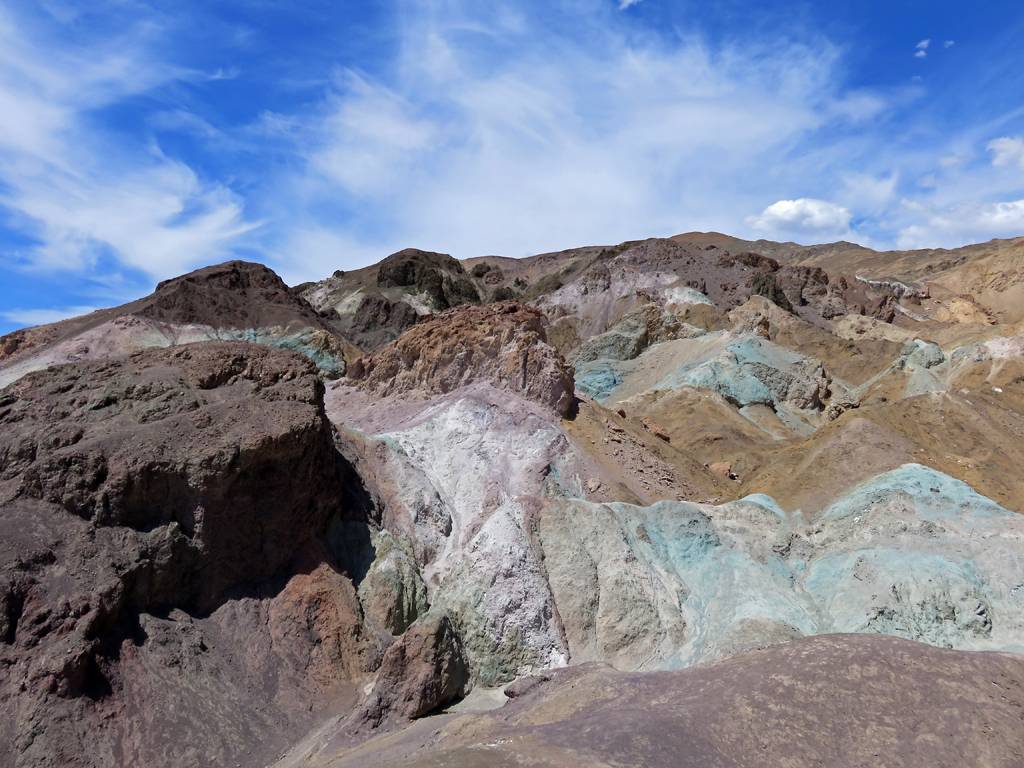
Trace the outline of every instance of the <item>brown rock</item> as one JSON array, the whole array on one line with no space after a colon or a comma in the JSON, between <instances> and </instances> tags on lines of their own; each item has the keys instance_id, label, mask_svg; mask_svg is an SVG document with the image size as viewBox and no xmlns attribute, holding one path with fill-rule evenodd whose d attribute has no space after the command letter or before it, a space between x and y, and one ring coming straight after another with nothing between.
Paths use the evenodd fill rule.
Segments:
<instances>
[{"instance_id":1,"label":"brown rock","mask_svg":"<svg viewBox=\"0 0 1024 768\"><path fill-rule=\"evenodd\" d=\"M594 768L608 765L654 768L732 768L762 766L854 768L875 765L927 768L962 766L1019 767L1024 759L1024 729L1020 728L1024 697L1024 660L1017 654L950 651L891 637L864 635L829 635L795 641L710 664L673 671L625 673L600 664L586 664L552 671L550 681L527 690L497 711L465 716L442 723L428 743L422 736L387 740L375 765L385 768L414 765L451 766L479 765ZM357 768L367 763L365 752L349 756L320 755L321 763L342 768Z\"/></svg>"},{"instance_id":2,"label":"brown rock","mask_svg":"<svg viewBox=\"0 0 1024 768\"><path fill-rule=\"evenodd\" d=\"M0 670L0 764L26 766L99 766L125 764L261 764L310 726L309 702L319 695L335 696L379 659L377 641L363 636L356 593L325 544L329 522L343 515L357 483L335 444L333 430L323 411L323 386L310 362L293 353L245 344L210 343L141 352L119 360L68 365L30 374L3 391L0 415Z\"/></svg>"},{"instance_id":3,"label":"brown rock","mask_svg":"<svg viewBox=\"0 0 1024 768\"><path fill-rule=\"evenodd\" d=\"M659 439L667 442L671 442L671 436L656 424L648 419L643 419L642 424L645 429Z\"/></svg>"},{"instance_id":4,"label":"brown rock","mask_svg":"<svg viewBox=\"0 0 1024 768\"><path fill-rule=\"evenodd\" d=\"M524 396L565 415L570 412L574 398L573 372L558 352L547 343L545 317L540 311L517 302L503 302L485 306L464 306L439 314L412 327L393 343L353 363L347 376L363 389L382 396L406 393L443 394L476 382L485 382Z\"/></svg>"},{"instance_id":5,"label":"brown rock","mask_svg":"<svg viewBox=\"0 0 1024 768\"><path fill-rule=\"evenodd\" d=\"M737 480L738 476L734 473L731 462L725 461L711 463L708 468L711 472L721 477L733 480Z\"/></svg>"},{"instance_id":6,"label":"brown rock","mask_svg":"<svg viewBox=\"0 0 1024 768\"><path fill-rule=\"evenodd\" d=\"M469 669L463 653L462 642L448 616L444 614L429 614L412 625L400 639L388 649L383 658L374 688L365 701L353 715L350 722L358 728L365 726L373 728L392 722L400 722L418 718L452 702L462 695L469 678Z\"/></svg>"},{"instance_id":7,"label":"brown rock","mask_svg":"<svg viewBox=\"0 0 1024 768\"><path fill-rule=\"evenodd\" d=\"M551 678L551 674L537 674L519 678L504 688L503 692L505 696L511 699L520 697L533 690L543 683L548 682Z\"/></svg>"},{"instance_id":8,"label":"brown rock","mask_svg":"<svg viewBox=\"0 0 1024 768\"><path fill-rule=\"evenodd\" d=\"M408 288L415 292L427 295L434 309L441 310L467 303L477 303L480 299L477 289L465 275L465 270L460 262L449 255L409 248L388 256L378 267L377 284L381 287L399 287Z\"/></svg>"}]
</instances>

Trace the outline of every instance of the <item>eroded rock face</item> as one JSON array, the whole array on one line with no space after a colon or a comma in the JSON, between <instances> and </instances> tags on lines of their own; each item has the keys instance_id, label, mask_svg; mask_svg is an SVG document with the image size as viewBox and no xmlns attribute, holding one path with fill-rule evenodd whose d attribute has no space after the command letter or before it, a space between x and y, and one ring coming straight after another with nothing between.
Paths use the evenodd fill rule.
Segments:
<instances>
[{"instance_id":1,"label":"eroded rock face","mask_svg":"<svg viewBox=\"0 0 1024 768\"><path fill-rule=\"evenodd\" d=\"M590 338L581 345L575 357L575 363L584 363L600 359L627 360L635 358L650 345L658 342L701 335L705 331L682 322L670 310L649 302L624 316L615 326L604 333Z\"/></svg>"},{"instance_id":2,"label":"eroded rock face","mask_svg":"<svg viewBox=\"0 0 1024 768\"><path fill-rule=\"evenodd\" d=\"M408 248L391 255L380 264L377 274L377 284L383 288L394 287L406 288L426 296L435 310L442 310L468 303L477 303L480 299L477 289L465 275L465 270L460 262L448 255Z\"/></svg>"},{"instance_id":3,"label":"eroded rock face","mask_svg":"<svg viewBox=\"0 0 1024 768\"><path fill-rule=\"evenodd\" d=\"M221 327L239 328L280 325L302 315L312 325L316 325L316 316L311 307L296 297L276 273L262 264L240 261L231 261L208 267L159 283L152 296L140 301L137 314L154 319L181 324L199 324Z\"/></svg>"},{"instance_id":4,"label":"eroded rock face","mask_svg":"<svg viewBox=\"0 0 1024 768\"><path fill-rule=\"evenodd\" d=\"M1019 648L1024 640L1024 604L1002 585L1013 582L1024 565L1024 520L960 482L923 466L910 464L874 478L824 509L813 523L803 524L761 494L715 507L665 501L645 508L616 503L602 505L574 500L551 502L538 522L547 574L573 662L605 661L620 669L685 666L806 635L836 632L865 632L896 635L934 645L964 649Z\"/></svg>"},{"instance_id":5,"label":"eroded rock face","mask_svg":"<svg viewBox=\"0 0 1024 768\"><path fill-rule=\"evenodd\" d=\"M444 394L477 382L485 382L502 389L513 391L565 415L573 404L573 374L559 353L547 343L545 318L539 311L516 302L505 302L482 307L468 306L442 313L412 327L395 342L353 363L348 375L360 388L382 396L401 394L424 395Z\"/></svg>"},{"instance_id":6,"label":"eroded rock face","mask_svg":"<svg viewBox=\"0 0 1024 768\"><path fill-rule=\"evenodd\" d=\"M372 350L395 339L403 332L419 320L419 315L411 305L402 301L391 301L383 296L369 295L362 298L353 314L338 318L337 322L343 334L364 349Z\"/></svg>"},{"instance_id":7,"label":"eroded rock face","mask_svg":"<svg viewBox=\"0 0 1024 768\"><path fill-rule=\"evenodd\" d=\"M65 366L29 375L0 395L0 666L6 671L0 684L0 762L17 766L147 764L225 764L276 749L309 725L308 697L337 696L351 678L372 670L383 649L380 641L363 633L361 609L353 588L323 541L331 518L362 514L349 503L357 481L335 446L333 430L323 411L323 386L310 362L292 353L247 344L198 344L138 353L124 359Z\"/></svg>"},{"instance_id":8,"label":"eroded rock face","mask_svg":"<svg viewBox=\"0 0 1024 768\"><path fill-rule=\"evenodd\" d=\"M198 566L191 598L200 611L217 602L238 580L258 580L279 570L303 541L323 526L337 500L321 489L339 489L343 470L331 445L331 427L321 411L322 386L313 369L293 356L247 345L214 344L135 354L125 361L97 362L32 374L4 392L7 405L0 418L5 430L3 482L10 495L58 504L68 512L103 526L120 526L146 533L166 526L209 566Z\"/></svg>"},{"instance_id":9,"label":"eroded rock face","mask_svg":"<svg viewBox=\"0 0 1024 768\"><path fill-rule=\"evenodd\" d=\"M385 654L372 691L350 719L351 726L376 728L387 723L398 723L421 717L453 701L461 695L469 679L469 669L463 653L461 640L452 623L445 614L430 614L413 625Z\"/></svg>"},{"instance_id":10,"label":"eroded rock face","mask_svg":"<svg viewBox=\"0 0 1024 768\"><path fill-rule=\"evenodd\" d=\"M866 690L860 670L884 652L898 670L914 661L891 646L808 648L801 636L841 632L897 635L936 646L993 651L1024 648L1024 604L1016 587L1024 567L1014 437L1021 434L1022 330L946 329L930 299L891 281L847 278L747 245L650 240L515 260L490 257L469 269L443 254L406 250L370 267L291 289L260 265L229 263L171 280L139 303L0 339L0 386L45 365L78 359L78 365L30 374L0 396L0 765L266 765L295 743L330 744L335 725L362 765L383 763L404 737L423 747L454 715L422 724L411 722L450 704L471 686L508 686L510 728L495 737L523 743L523 720L541 695L566 708L567 718L546 707L545 731L569 736L496 759L565 762L579 730L604 744L595 762L649 763L734 754L789 761L816 726L783 696L825 690L849 671L854 691L844 707L823 698L833 727ZM675 695L665 681L694 690L687 728L721 696L719 714L662 751L663 732L683 732L674 703L644 752L648 711ZM766 668L733 666L721 677L626 677L620 672L698 666L780 644ZM264 347L216 343L131 355L138 348L224 338L253 340ZM767 704L750 726L777 716L774 727L743 747L753 699ZM324 394L318 377L338 377L350 352L342 337L369 352ZM623 690L646 703L636 724L622 713ZM765 694L780 667L822 672L816 681L796 673ZM479 760L479 740L437 761ZM585 696L557 694L561 680L584 681ZM882 686L914 684L869 667ZM523 297L517 300L475 307L480 297ZM819 762L833 738L803 755ZM367 743L389 730L382 754ZM968 732L969 755L986 748ZM299 350L310 363L269 346ZM444 743L460 749L456 728Z\"/></svg>"},{"instance_id":11,"label":"eroded rock face","mask_svg":"<svg viewBox=\"0 0 1024 768\"><path fill-rule=\"evenodd\" d=\"M400 635L420 616L427 612L427 591L415 559L413 548L403 540L398 539L386 529L374 534L375 559L359 584L359 598L367 618L394 635Z\"/></svg>"}]
</instances>

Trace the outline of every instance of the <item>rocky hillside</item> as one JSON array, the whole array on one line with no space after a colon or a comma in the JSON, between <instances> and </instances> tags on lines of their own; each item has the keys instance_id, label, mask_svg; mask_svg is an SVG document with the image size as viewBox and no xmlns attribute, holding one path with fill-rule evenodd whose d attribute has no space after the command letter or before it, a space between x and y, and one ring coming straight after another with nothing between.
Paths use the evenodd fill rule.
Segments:
<instances>
[{"instance_id":1,"label":"rocky hillside","mask_svg":"<svg viewBox=\"0 0 1024 768\"><path fill-rule=\"evenodd\" d=\"M125 305L62 322L14 332L0 339L0 387L30 372L56 364L120 356L143 349L212 340L243 341L289 349L310 358L327 378L344 374L346 362L360 351L342 337L271 270L259 264L235 261L210 267L160 283L152 295Z\"/></svg>"},{"instance_id":2,"label":"rocky hillside","mask_svg":"<svg viewBox=\"0 0 1024 768\"><path fill-rule=\"evenodd\" d=\"M1018 240L954 250L881 254L849 243L809 246L691 234L531 256L466 260L407 248L376 265L291 289L264 266L234 261L170 280L136 303L0 338L0 764L16 766L395 765L861 765L881 760L902 765L1020 765L1024 698L1024 329L1015 307L1022 283Z\"/></svg>"},{"instance_id":3,"label":"rocky hillside","mask_svg":"<svg viewBox=\"0 0 1024 768\"><path fill-rule=\"evenodd\" d=\"M603 665L588 664L534 676L506 689L510 702L487 714L452 714L423 721L396 737L375 739L340 756L332 748L286 759L281 765L335 766L349 768L370 764L391 768L402 766L580 766L635 765L653 768L726 768L783 765L801 768L824 765L842 768L878 764L881 759L909 768L930 768L934 766L1017 765L1024 756L1024 733L1020 728L1020 710L1024 703L1024 660L1009 654L958 654L889 638L835 634L791 643L686 670L631 674ZM837 676L837 669L854 669L857 673Z\"/></svg>"}]
</instances>

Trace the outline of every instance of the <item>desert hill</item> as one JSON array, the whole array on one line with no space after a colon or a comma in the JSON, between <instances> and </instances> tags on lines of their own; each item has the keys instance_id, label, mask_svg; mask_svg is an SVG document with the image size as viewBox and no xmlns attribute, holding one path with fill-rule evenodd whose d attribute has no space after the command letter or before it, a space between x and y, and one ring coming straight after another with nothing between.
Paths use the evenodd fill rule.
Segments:
<instances>
[{"instance_id":1,"label":"desert hill","mask_svg":"<svg viewBox=\"0 0 1024 768\"><path fill-rule=\"evenodd\" d=\"M291 288L264 265L232 261L168 280L137 302L0 338L0 764L16 766L385 765L864 765L880 751L902 765L1021 765L1024 624L1024 238L945 251L878 252L848 242L811 246L690 233L511 259L494 255L467 259L408 248L369 266Z\"/></svg>"}]
</instances>

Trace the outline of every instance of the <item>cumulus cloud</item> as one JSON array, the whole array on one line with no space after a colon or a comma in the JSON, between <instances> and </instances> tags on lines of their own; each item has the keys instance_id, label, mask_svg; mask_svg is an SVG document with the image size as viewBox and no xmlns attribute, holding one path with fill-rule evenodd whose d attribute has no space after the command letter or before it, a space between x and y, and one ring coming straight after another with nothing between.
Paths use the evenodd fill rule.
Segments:
<instances>
[{"instance_id":1,"label":"cumulus cloud","mask_svg":"<svg viewBox=\"0 0 1024 768\"><path fill-rule=\"evenodd\" d=\"M777 235L790 235L800 237L844 237L850 234L851 211L846 208L828 201L811 198L801 198L788 200L780 200L766 207L760 215L749 217L748 222L757 230Z\"/></svg>"},{"instance_id":2,"label":"cumulus cloud","mask_svg":"<svg viewBox=\"0 0 1024 768\"><path fill-rule=\"evenodd\" d=\"M992 155L992 165L997 166L1017 166L1024 171L1024 135L1015 137L1000 137L989 142L986 147Z\"/></svg>"},{"instance_id":3,"label":"cumulus cloud","mask_svg":"<svg viewBox=\"0 0 1024 768\"><path fill-rule=\"evenodd\" d=\"M642 0L619 0L619 4L618 7L620 11L625 10L635 5L639 4Z\"/></svg>"}]
</instances>

